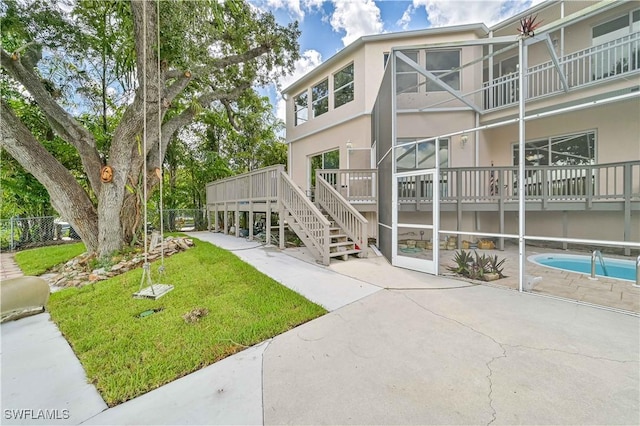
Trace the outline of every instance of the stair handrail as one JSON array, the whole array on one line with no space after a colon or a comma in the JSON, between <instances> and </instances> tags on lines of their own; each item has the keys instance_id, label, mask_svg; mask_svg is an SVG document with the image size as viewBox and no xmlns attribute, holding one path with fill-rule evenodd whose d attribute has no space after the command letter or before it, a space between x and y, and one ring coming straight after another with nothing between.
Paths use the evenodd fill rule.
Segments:
<instances>
[{"instance_id":1,"label":"stair handrail","mask_svg":"<svg viewBox=\"0 0 640 426\"><path fill-rule=\"evenodd\" d=\"M356 209L326 180L321 176L320 171L316 171L316 186L315 201L321 205L338 225L342 228L349 238L357 244L362 252L362 256L365 257L368 245L368 220Z\"/></svg>"},{"instance_id":2,"label":"stair handrail","mask_svg":"<svg viewBox=\"0 0 640 426\"><path fill-rule=\"evenodd\" d=\"M283 206L296 221L306 235L298 235L303 241L312 243L309 248L324 265L329 265L329 231L330 223L313 203L293 181L289 175L282 170L280 174L282 186L280 193L280 200ZM319 229L313 229L308 225L312 223L319 224ZM296 234L296 230L292 228Z\"/></svg>"}]
</instances>

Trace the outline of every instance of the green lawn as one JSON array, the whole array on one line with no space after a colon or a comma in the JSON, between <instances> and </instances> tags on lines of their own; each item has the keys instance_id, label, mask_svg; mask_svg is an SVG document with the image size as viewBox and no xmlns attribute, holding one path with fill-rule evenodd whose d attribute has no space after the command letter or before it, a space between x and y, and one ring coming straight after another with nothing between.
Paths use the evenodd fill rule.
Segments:
<instances>
[{"instance_id":1,"label":"green lawn","mask_svg":"<svg viewBox=\"0 0 640 426\"><path fill-rule=\"evenodd\" d=\"M83 243L73 243L69 244L64 244L33 249L17 252L15 256L15 260L25 275L39 275L43 274L52 267L65 262L85 252L85 247Z\"/></svg>"},{"instance_id":2,"label":"green lawn","mask_svg":"<svg viewBox=\"0 0 640 426\"><path fill-rule=\"evenodd\" d=\"M90 381L95 384L110 407L140 395L215 362L241 350L324 314L325 310L259 272L231 253L195 239L195 247L165 259L166 273L160 282L157 278L157 262L152 265L152 276L156 282L175 285L175 289L157 301L133 299L132 295L139 287L141 276L140 269L80 289L72 288L51 295L48 308L53 319L69 342L83 365ZM197 322L188 323L181 317L195 308L207 308L209 313ZM151 309L162 309L144 318L137 317L142 312Z\"/></svg>"}]
</instances>

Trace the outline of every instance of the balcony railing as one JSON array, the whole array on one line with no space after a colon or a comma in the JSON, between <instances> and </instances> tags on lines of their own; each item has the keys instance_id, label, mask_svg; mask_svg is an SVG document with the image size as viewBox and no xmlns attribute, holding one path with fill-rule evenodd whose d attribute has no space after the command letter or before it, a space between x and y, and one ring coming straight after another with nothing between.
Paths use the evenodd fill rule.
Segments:
<instances>
[{"instance_id":1,"label":"balcony railing","mask_svg":"<svg viewBox=\"0 0 640 426\"><path fill-rule=\"evenodd\" d=\"M539 201L543 203L563 201L578 201L590 206L593 202L610 201L640 201L640 161L594 165L562 166L545 166L525 167L525 200L530 201ZM502 167L442 168L440 174L440 194L442 202L518 202L518 166ZM434 179L426 176L413 176L400 179L398 186L398 202L403 203L432 202Z\"/></svg>"},{"instance_id":2,"label":"balcony railing","mask_svg":"<svg viewBox=\"0 0 640 426\"><path fill-rule=\"evenodd\" d=\"M277 201L278 193L278 184L280 173L285 170L283 165L276 165L247 173L212 182L206 185L207 203L239 202L250 201L262 202L267 201Z\"/></svg>"},{"instance_id":3,"label":"balcony railing","mask_svg":"<svg viewBox=\"0 0 640 426\"><path fill-rule=\"evenodd\" d=\"M318 171L319 175L323 178L331 185L346 199L353 204L366 204L370 203L375 204L377 201L377 170L367 169L339 169L334 170L327 169Z\"/></svg>"},{"instance_id":4,"label":"balcony railing","mask_svg":"<svg viewBox=\"0 0 640 426\"><path fill-rule=\"evenodd\" d=\"M640 67L640 31L604 44L585 49L559 58L559 64L567 80L568 87L573 88L609 79L637 71ZM488 110L513 105L519 101L518 85L519 73L515 72L495 79L483 84L484 109ZM548 95L561 92L563 88L562 82L554 63L550 61L528 68L527 99L535 99Z\"/></svg>"}]
</instances>

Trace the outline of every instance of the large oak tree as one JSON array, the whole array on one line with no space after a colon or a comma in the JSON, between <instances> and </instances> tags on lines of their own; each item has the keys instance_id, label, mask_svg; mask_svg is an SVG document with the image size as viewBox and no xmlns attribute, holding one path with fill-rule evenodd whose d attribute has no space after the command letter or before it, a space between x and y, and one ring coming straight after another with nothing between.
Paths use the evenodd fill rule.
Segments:
<instances>
[{"instance_id":1,"label":"large oak tree","mask_svg":"<svg viewBox=\"0 0 640 426\"><path fill-rule=\"evenodd\" d=\"M209 109L216 108L226 111L232 120L236 102L253 87L271 82L283 73L290 72L298 53L297 39L299 32L296 23L285 27L278 25L270 13L261 12L245 2L234 0L169 1L145 0L77 1L65 9L46 1L33 0L27 4L9 1L2 12L3 42L0 54L3 73L11 86L38 107L55 133L76 150L81 162L84 179L77 179L25 124L4 92L1 103L0 127L2 147L46 188L55 209L72 224L89 250L103 256L118 250L133 239L140 225L143 185L152 191L158 180L156 171L176 134ZM113 169L113 181L101 182L100 171L105 164ZM148 179L143 183L143 169L146 163ZM81 119L92 111L95 115L92 120Z\"/></svg>"}]
</instances>

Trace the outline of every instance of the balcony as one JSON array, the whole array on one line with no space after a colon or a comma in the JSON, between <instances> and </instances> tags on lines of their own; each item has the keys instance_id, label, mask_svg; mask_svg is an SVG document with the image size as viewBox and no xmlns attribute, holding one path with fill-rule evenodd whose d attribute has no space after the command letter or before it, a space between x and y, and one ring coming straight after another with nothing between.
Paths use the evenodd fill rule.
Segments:
<instances>
[{"instance_id":1,"label":"balcony","mask_svg":"<svg viewBox=\"0 0 640 426\"><path fill-rule=\"evenodd\" d=\"M637 72L640 67L640 33L634 33L604 44L585 49L559 58L559 65L565 76L569 90L574 89L609 80ZM483 84L483 99L485 112L517 104L519 100L518 85L519 73L515 72L495 79ZM553 62L550 61L528 68L527 99L532 100L559 93L564 90L562 80Z\"/></svg>"},{"instance_id":2,"label":"balcony","mask_svg":"<svg viewBox=\"0 0 640 426\"><path fill-rule=\"evenodd\" d=\"M527 167L524 173L526 210L640 210L640 161L592 165L562 166L543 166ZM495 210L502 208L509 210L518 210L518 166L499 167L441 168L439 187L442 210ZM400 179L398 183L398 201L402 210L430 210L433 199L434 180L426 176L413 176Z\"/></svg>"}]
</instances>

